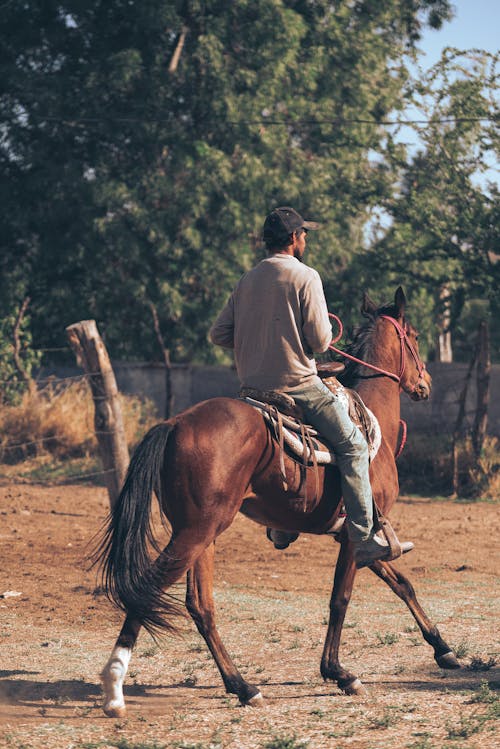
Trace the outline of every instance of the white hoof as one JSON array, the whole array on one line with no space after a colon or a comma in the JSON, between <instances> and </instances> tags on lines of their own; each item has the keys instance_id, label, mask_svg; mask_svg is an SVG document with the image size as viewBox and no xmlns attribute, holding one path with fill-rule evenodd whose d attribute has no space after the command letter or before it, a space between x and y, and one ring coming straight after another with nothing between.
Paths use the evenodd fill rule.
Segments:
<instances>
[{"instance_id":1,"label":"white hoof","mask_svg":"<svg viewBox=\"0 0 500 749\"><path fill-rule=\"evenodd\" d=\"M124 704L114 704L110 702L103 705L103 711L107 717L114 718L124 718L126 715L126 708Z\"/></svg>"},{"instance_id":2,"label":"white hoof","mask_svg":"<svg viewBox=\"0 0 500 749\"><path fill-rule=\"evenodd\" d=\"M126 711L123 693L123 685L131 655L131 650L127 648L115 647L111 656L101 674L102 687L104 696L103 705L103 711L109 717L117 717L121 718L125 716Z\"/></svg>"}]
</instances>

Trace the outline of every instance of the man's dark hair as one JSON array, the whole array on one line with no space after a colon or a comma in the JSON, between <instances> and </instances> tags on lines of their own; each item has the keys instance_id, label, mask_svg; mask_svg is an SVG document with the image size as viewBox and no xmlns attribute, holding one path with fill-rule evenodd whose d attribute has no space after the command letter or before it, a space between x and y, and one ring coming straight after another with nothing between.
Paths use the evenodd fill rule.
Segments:
<instances>
[{"instance_id":1,"label":"man's dark hair","mask_svg":"<svg viewBox=\"0 0 500 749\"><path fill-rule=\"evenodd\" d=\"M292 243L294 232L298 237L307 230L303 228L299 228L285 237L285 235L268 237L264 237L264 241L268 252L277 252L285 249Z\"/></svg>"},{"instance_id":2,"label":"man's dark hair","mask_svg":"<svg viewBox=\"0 0 500 749\"><path fill-rule=\"evenodd\" d=\"M266 237L264 240L266 247L267 252L270 253L277 252L285 249L291 244L293 240L292 238L293 234L290 234L284 238L283 234L281 237Z\"/></svg>"}]
</instances>

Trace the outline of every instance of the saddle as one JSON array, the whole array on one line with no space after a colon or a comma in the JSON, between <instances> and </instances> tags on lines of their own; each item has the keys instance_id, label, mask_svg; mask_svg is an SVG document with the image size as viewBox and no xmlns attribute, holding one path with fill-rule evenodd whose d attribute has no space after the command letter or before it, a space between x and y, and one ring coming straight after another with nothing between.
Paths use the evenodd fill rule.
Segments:
<instances>
[{"instance_id":1,"label":"saddle","mask_svg":"<svg viewBox=\"0 0 500 749\"><path fill-rule=\"evenodd\" d=\"M240 397L262 413L271 432L280 446L282 445L288 456L306 466L335 464L335 454L315 428L304 423L303 413L290 394L280 391L263 391L252 388L245 387L240 390ZM370 460L374 458L381 444L381 433L378 421L372 412L366 406L356 391L345 388L334 375L329 375L323 378L324 384L344 403L354 424L361 430L368 444Z\"/></svg>"},{"instance_id":2,"label":"saddle","mask_svg":"<svg viewBox=\"0 0 500 749\"><path fill-rule=\"evenodd\" d=\"M335 455L324 439L313 427L304 423L303 413L290 394L280 391L264 391L246 387L240 389L240 398L261 412L272 436L279 445L280 457L280 471L284 489L288 489L284 460L284 453L301 465L301 487L306 469L311 468L315 471L316 482L315 501L319 493L318 465L335 464ZM344 401L352 421L363 433L367 441L370 461L374 459L380 447L382 438L380 426L376 417L364 403L356 391L346 388L339 382L335 375L344 369L343 364L329 363L318 366L318 374L324 383L339 399ZM401 548L391 525L373 500L375 528L383 533L389 545L391 551L390 560L401 556ZM267 535L277 549L284 549L297 538L299 534L268 528ZM325 532L338 540L346 517L343 506L334 525ZM304 489L304 513L307 508L307 493Z\"/></svg>"}]
</instances>

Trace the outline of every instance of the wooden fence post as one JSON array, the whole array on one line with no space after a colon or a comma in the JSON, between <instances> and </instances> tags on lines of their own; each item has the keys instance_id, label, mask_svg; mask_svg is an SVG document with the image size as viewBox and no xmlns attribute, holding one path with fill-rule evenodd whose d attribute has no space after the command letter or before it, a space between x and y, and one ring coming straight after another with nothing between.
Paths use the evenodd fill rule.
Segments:
<instances>
[{"instance_id":1,"label":"wooden fence post","mask_svg":"<svg viewBox=\"0 0 500 749\"><path fill-rule=\"evenodd\" d=\"M105 479L112 510L122 488L129 462L129 457L116 381L109 357L94 320L86 320L74 324L66 328L67 337L79 364L85 371L88 376L94 402L94 425L102 462L105 472Z\"/></svg>"}]
</instances>

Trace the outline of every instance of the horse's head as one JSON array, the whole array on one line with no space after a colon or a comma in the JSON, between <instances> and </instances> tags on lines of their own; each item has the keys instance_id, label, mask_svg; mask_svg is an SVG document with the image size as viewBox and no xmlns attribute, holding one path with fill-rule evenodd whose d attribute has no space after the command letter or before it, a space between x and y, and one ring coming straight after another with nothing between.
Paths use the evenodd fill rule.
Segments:
<instances>
[{"instance_id":1,"label":"horse's head","mask_svg":"<svg viewBox=\"0 0 500 749\"><path fill-rule=\"evenodd\" d=\"M402 287L398 287L395 294L394 303L377 309L365 293L363 300L362 314L375 320L378 333L377 339L378 347L384 350L378 354L386 365L387 372L399 383L401 388L415 401L429 399L432 380L420 356L418 344L418 332L405 318L406 299Z\"/></svg>"}]
</instances>

